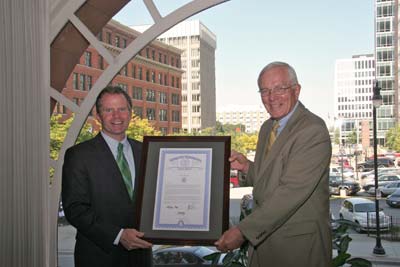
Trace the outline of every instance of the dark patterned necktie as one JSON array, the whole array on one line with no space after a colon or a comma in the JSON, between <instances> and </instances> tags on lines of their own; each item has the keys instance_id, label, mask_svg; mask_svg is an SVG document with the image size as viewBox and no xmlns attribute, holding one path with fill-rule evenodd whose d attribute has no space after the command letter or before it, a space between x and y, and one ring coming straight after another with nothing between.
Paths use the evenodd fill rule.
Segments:
<instances>
[{"instance_id":1,"label":"dark patterned necktie","mask_svg":"<svg viewBox=\"0 0 400 267\"><path fill-rule=\"evenodd\" d=\"M132 178L128 163L124 155L123 150L123 144L119 142L118 146L117 163L124 180L130 199L133 200L133 195Z\"/></svg>"}]
</instances>

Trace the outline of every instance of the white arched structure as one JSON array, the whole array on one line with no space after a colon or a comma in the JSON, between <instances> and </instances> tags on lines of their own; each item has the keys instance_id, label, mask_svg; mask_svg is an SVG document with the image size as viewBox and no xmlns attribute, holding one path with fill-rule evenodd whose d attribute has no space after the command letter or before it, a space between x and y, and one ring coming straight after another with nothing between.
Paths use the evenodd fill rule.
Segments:
<instances>
[{"instance_id":1,"label":"white arched structure","mask_svg":"<svg viewBox=\"0 0 400 267\"><path fill-rule=\"evenodd\" d=\"M121 68L144 47L155 38L176 24L197 13L229 0L193 0L165 16L161 15L153 0L142 0L154 21L154 25L136 39L116 57L110 54L95 37L91 30L94 26L84 24L76 12L84 6L89 7L98 3L103 8L108 5L114 5L114 9L106 14L111 17L130 0L1 0L0 5L1 30L0 41L1 52L0 91L0 157L0 266L27 267L55 267L57 263L57 217L58 203L61 187L61 170L65 149L74 144L81 128L100 90L107 85ZM65 66L53 64L51 54L52 44L67 25L72 24L87 41L91 45L107 60L110 65L96 82L80 108L60 93L60 82L52 89L53 70ZM49 121L50 97L66 106L75 113L74 120L61 149L58 161L49 161ZM49 165L55 169L55 178L50 190L48 183ZM87 16L94 15L88 11Z\"/></svg>"}]
</instances>

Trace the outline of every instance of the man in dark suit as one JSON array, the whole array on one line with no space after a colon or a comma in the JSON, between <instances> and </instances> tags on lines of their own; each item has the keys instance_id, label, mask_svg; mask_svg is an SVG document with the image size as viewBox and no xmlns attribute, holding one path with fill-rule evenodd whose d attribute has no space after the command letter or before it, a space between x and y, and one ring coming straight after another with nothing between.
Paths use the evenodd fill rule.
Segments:
<instances>
[{"instance_id":1,"label":"man in dark suit","mask_svg":"<svg viewBox=\"0 0 400 267\"><path fill-rule=\"evenodd\" d=\"M144 233L135 230L135 187L138 181L138 169L140 164L141 150L141 143L127 138L126 133L132 115L132 103L128 94L119 87L109 86L102 90L96 100L97 117L102 126L102 132L92 139L69 148L65 154L62 177L62 200L66 218L77 230L74 258L76 267L115 267L152 266L152 259L151 244L143 239Z\"/></svg>"},{"instance_id":2,"label":"man in dark suit","mask_svg":"<svg viewBox=\"0 0 400 267\"><path fill-rule=\"evenodd\" d=\"M298 83L296 74L293 68L285 62L273 62L265 67L260 73L258 81L260 95L263 103L271 117L261 127L258 140L254 162L249 161L244 155L233 151L230 158L231 168L247 173L245 177L245 183L253 187L253 211L236 226L226 231L216 243L217 248L223 251L231 250L241 246L246 239L250 245L250 267L314 267L331 266L332 253L329 211L329 191L328 180L331 151L331 144L329 134L324 121L306 109L298 100L301 87Z\"/></svg>"}]
</instances>

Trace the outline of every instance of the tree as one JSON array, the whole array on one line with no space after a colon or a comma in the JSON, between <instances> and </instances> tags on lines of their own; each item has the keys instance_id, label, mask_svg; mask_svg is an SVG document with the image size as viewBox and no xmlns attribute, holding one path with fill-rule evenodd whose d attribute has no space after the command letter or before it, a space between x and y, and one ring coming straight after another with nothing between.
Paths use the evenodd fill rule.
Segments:
<instances>
[{"instance_id":1,"label":"tree","mask_svg":"<svg viewBox=\"0 0 400 267\"><path fill-rule=\"evenodd\" d=\"M52 115L50 119L50 157L55 160L58 158L58 155L67 133L72 123L74 118L73 116L68 119L64 121L61 121L62 115ZM78 136L76 143L79 143L90 139L94 137L97 132L92 130L93 128L91 124L86 121ZM95 123L97 122L92 122Z\"/></svg>"},{"instance_id":2,"label":"tree","mask_svg":"<svg viewBox=\"0 0 400 267\"><path fill-rule=\"evenodd\" d=\"M386 137L386 145L389 149L397 151L400 151L400 127L398 124L397 126L388 130L385 137Z\"/></svg>"},{"instance_id":3,"label":"tree","mask_svg":"<svg viewBox=\"0 0 400 267\"><path fill-rule=\"evenodd\" d=\"M349 133L346 139L346 143L349 144L356 144L357 142L357 134L354 128L352 131L352 132Z\"/></svg>"},{"instance_id":4,"label":"tree","mask_svg":"<svg viewBox=\"0 0 400 267\"><path fill-rule=\"evenodd\" d=\"M132 118L126 133L128 137L139 141L143 141L143 136L148 135L156 136L160 136L161 132L156 130L149 122L147 119L142 119L134 114L133 113Z\"/></svg>"},{"instance_id":5,"label":"tree","mask_svg":"<svg viewBox=\"0 0 400 267\"><path fill-rule=\"evenodd\" d=\"M339 128L336 128L334 132L334 143L338 145L340 144L340 132Z\"/></svg>"}]
</instances>

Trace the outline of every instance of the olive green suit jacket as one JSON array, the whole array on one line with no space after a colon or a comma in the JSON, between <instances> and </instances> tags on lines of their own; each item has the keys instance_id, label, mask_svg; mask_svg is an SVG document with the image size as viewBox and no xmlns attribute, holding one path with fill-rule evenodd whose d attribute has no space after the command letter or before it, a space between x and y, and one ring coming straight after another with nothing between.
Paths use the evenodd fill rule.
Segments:
<instances>
[{"instance_id":1,"label":"olive green suit jacket","mask_svg":"<svg viewBox=\"0 0 400 267\"><path fill-rule=\"evenodd\" d=\"M253 212L239 223L239 228L250 244L250 267L324 267L331 266L332 250L332 243L329 212L329 188L328 179L331 154L331 145L329 133L323 120L306 109L300 102L286 125L279 135L268 154L265 154L266 146L272 126L272 120L268 120L261 126L254 162L250 164L250 168L245 178L245 183L253 187Z\"/></svg>"}]
</instances>

